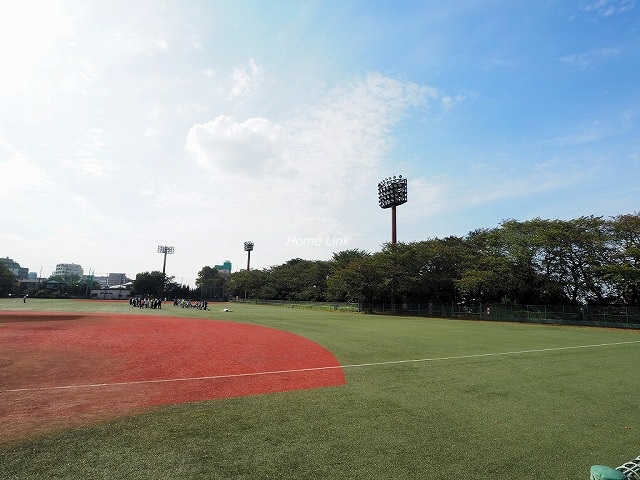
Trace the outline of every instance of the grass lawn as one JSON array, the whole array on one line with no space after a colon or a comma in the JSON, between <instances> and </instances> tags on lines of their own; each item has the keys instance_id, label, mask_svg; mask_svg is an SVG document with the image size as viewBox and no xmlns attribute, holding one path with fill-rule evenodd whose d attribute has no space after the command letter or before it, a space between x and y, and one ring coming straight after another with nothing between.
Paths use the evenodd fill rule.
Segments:
<instances>
[{"instance_id":1,"label":"grass lawn","mask_svg":"<svg viewBox=\"0 0 640 480\"><path fill-rule=\"evenodd\" d=\"M379 316L250 305L212 305L208 313L166 305L162 310L143 310L140 314L188 316L258 324L289 331L315 341L330 350L345 368L346 386L271 394L162 407L113 421L58 432L24 442L0 444L0 479L102 478L133 479L271 479L275 478L386 479L541 479L588 479L591 464L616 466L640 454L639 394L640 332L628 330ZM40 300L15 301L0 298L0 310L51 310L133 313L124 303ZM225 306L234 312L221 312Z\"/></svg>"}]
</instances>

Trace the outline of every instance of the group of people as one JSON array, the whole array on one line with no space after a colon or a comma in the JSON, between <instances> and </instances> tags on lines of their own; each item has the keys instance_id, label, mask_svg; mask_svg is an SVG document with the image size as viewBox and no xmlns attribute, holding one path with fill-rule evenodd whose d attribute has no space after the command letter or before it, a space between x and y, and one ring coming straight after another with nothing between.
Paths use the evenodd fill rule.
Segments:
<instances>
[{"instance_id":1,"label":"group of people","mask_svg":"<svg viewBox=\"0 0 640 480\"><path fill-rule=\"evenodd\" d=\"M136 297L131 297L129 301L131 307L138 308L143 309L141 308L161 309L162 305L162 300L158 298Z\"/></svg>"},{"instance_id":2,"label":"group of people","mask_svg":"<svg viewBox=\"0 0 640 480\"><path fill-rule=\"evenodd\" d=\"M142 308L161 309L162 307L162 300L159 298L137 296L130 297L129 301L130 307L144 309ZM175 298L173 302L173 306L178 306L182 308L191 308L201 310L209 310L207 300L195 301Z\"/></svg>"},{"instance_id":3,"label":"group of people","mask_svg":"<svg viewBox=\"0 0 640 480\"><path fill-rule=\"evenodd\" d=\"M179 306L182 308L192 308L200 310L208 310L208 302L205 300L193 302L191 300L179 299L175 298L174 301L174 306Z\"/></svg>"}]
</instances>

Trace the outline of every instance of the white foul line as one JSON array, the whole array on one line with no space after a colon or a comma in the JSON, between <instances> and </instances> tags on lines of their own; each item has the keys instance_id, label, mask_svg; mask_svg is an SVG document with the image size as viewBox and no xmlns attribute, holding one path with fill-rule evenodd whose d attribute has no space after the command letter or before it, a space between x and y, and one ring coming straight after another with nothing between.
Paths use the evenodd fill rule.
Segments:
<instances>
[{"instance_id":1,"label":"white foul line","mask_svg":"<svg viewBox=\"0 0 640 480\"><path fill-rule=\"evenodd\" d=\"M235 378L242 377L251 377L292 373L366 367L373 366L393 365L411 363L453 360L499 356L527 354L577 349L581 349L634 344L640 343L640 340L573 346L503 352L427 358L389 361L346 365L341 365L270 371L192 377L164 379L88 384L8 389L0 391L2 393L26 392L60 390L83 388L91 388L148 384L167 383Z\"/></svg>"},{"instance_id":2,"label":"white foul line","mask_svg":"<svg viewBox=\"0 0 640 480\"><path fill-rule=\"evenodd\" d=\"M635 341L629 341L609 343L573 346L538 349L492 353L475 354L456 356L441 357L418 359L414 359L391 361L371 363L348 365L342 366L342 368L371 366L388 365L419 362L439 361L463 359L497 356L514 355L530 353L536 353L556 351L612 346L640 343L640 339Z\"/></svg>"}]
</instances>

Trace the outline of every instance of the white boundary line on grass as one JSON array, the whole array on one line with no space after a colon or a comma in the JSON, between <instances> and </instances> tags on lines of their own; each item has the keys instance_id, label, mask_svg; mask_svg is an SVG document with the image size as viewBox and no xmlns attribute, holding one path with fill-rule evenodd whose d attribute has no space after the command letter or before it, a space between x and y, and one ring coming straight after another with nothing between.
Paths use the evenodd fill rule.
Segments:
<instances>
[{"instance_id":1,"label":"white boundary line on grass","mask_svg":"<svg viewBox=\"0 0 640 480\"><path fill-rule=\"evenodd\" d=\"M568 350L593 348L634 344L639 344L640 340L609 343L595 344L514 351L441 357L387 361L357 364L302 368L298 369L281 370L245 373L192 377L121 382L86 384L8 389L3 389L0 393L11 393L75 389L82 388L97 388L102 387L181 382L223 379L243 377L252 377L292 373L366 367L426 362L453 360L477 358L550 352Z\"/></svg>"}]
</instances>

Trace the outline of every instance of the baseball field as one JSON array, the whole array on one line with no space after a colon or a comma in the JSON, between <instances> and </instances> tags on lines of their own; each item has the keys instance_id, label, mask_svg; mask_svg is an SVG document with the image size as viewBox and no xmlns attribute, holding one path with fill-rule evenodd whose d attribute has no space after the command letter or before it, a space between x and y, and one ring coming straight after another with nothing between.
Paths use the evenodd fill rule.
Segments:
<instances>
[{"instance_id":1,"label":"baseball field","mask_svg":"<svg viewBox=\"0 0 640 480\"><path fill-rule=\"evenodd\" d=\"M618 465L640 454L640 383L636 375L640 360L640 332L633 330L397 317L239 304L211 304L209 312L164 305L161 310L137 309L120 302L0 299L0 479L48 478L189 479L212 478L344 478L587 479L591 464Z\"/></svg>"}]
</instances>

